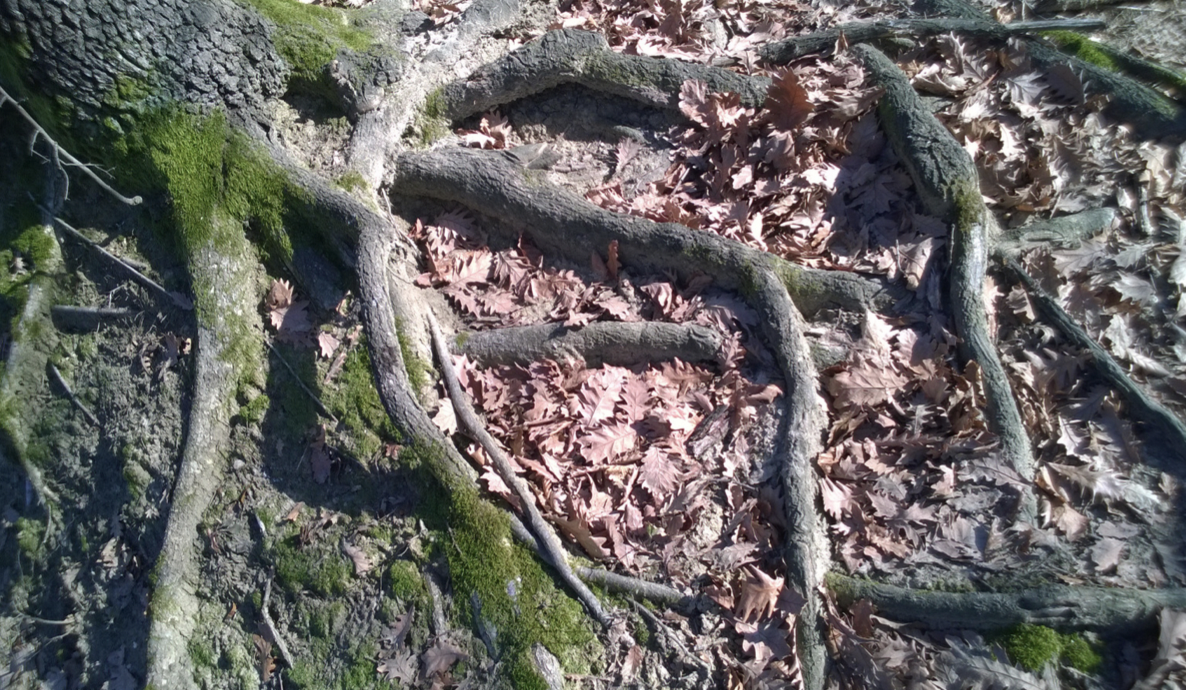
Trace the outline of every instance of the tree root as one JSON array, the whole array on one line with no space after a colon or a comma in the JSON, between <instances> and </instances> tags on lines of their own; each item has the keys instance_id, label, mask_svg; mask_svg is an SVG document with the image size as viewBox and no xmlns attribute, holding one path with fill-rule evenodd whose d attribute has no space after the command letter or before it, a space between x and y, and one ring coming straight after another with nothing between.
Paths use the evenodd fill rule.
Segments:
<instances>
[{"instance_id":1,"label":"tree root","mask_svg":"<svg viewBox=\"0 0 1186 690\"><path fill-rule=\"evenodd\" d=\"M49 372L54 381L63 391L74 406L77 409L82 413L89 425L97 427L100 424L91 411L87 407L77 396L61 374L56 365L50 363L48 367Z\"/></svg>"},{"instance_id":2,"label":"tree root","mask_svg":"<svg viewBox=\"0 0 1186 690\"><path fill-rule=\"evenodd\" d=\"M1180 140L1186 137L1186 107L1153 89L1123 75L1074 57L1069 56L1041 40L1026 40L1025 45L1035 67L1041 70L1048 70L1057 65L1070 66L1094 92L1108 95L1110 100L1104 110L1106 115L1132 125L1141 138ZM914 8L923 14L981 21L989 25L1000 26L983 12L962 0L920 0Z\"/></svg>"},{"instance_id":3,"label":"tree root","mask_svg":"<svg viewBox=\"0 0 1186 690\"><path fill-rule=\"evenodd\" d=\"M553 323L459 334L453 350L458 354L463 354L483 367L516 363L525 365L542 359L580 358L592 369L605 364L627 367L643 363L678 358L688 362L711 361L717 359L723 340L716 331L702 326L653 322L593 322L577 330Z\"/></svg>"},{"instance_id":4,"label":"tree root","mask_svg":"<svg viewBox=\"0 0 1186 690\"><path fill-rule=\"evenodd\" d=\"M994 253L1012 256L1026 247L1039 244L1052 245L1067 248L1077 246L1084 240L1094 236L1111 227L1117 217L1116 210L1107 207L1082 211L1078 213L1053 219L1036 221L1010 230L1002 230L1000 238L994 248Z\"/></svg>"},{"instance_id":5,"label":"tree root","mask_svg":"<svg viewBox=\"0 0 1186 690\"><path fill-rule=\"evenodd\" d=\"M785 39L767 44L758 52L762 60L774 64L783 64L807 55L825 53L835 47L842 34L849 44L865 43L895 37L928 37L951 32L980 37L998 38L1054 30L1087 30L1103 28L1106 24L1100 19L1066 19L1018 22L1007 24L986 25L982 20L936 18L931 19L893 19L871 22L857 22L842 24L824 31Z\"/></svg>"},{"instance_id":6,"label":"tree root","mask_svg":"<svg viewBox=\"0 0 1186 690\"><path fill-rule=\"evenodd\" d=\"M748 295L758 289L757 274L765 272L777 277L802 313L810 315L828 307L856 311L888 309L897 295L879 282L851 273L799 267L777 257L706 232L696 232L676 223L659 223L602 209L566 190L543 184L499 152L455 147L405 154L394 163L395 189L402 194L458 203L522 229L553 228L552 232L530 232L540 249L584 264L592 252L604 253L611 240L622 238L621 257L646 272L673 271L685 277L698 272L713 276L719 285Z\"/></svg>"},{"instance_id":7,"label":"tree root","mask_svg":"<svg viewBox=\"0 0 1186 690\"><path fill-rule=\"evenodd\" d=\"M873 80L887 90L878 107L886 137L906 166L927 212L948 222L951 228L949 290L957 335L962 339L962 355L980 367L987 399L985 412L989 429L999 437L1003 457L1028 484L1035 478L1035 464L1029 439L1004 368L989 334L983 292L989 250L1000 231L993 216L983 203L979 188L979 179L973 161L946 128L931 114L901 70L876 48L862 44L853 48ZM1019 516L1031 524L1037 517L1036 501L1029 486L1020 487Z\"/></svg>"},{"instance_id":8,"label":"tree root","mask_svg":"<svg viewBox=\"0 0 1186 690\"><path fill-rule=\"evenodd\" d=\"M519 500L521 509L527 517L527 523L545 555L562 580L578 597L596 620L607 628L612 624L612 619L593 593L573 572L564 554L564 548L558 537L539 512L534 496L525 482L516 475L508 459L492 436L487 432L466 398L458 380L446 344L434 317L429 310L428 316L431 335L444 382L461 430L483 448L495 467L504 483L514 491Z\"/></svg>"},{"instance_id":9,"label":"tree root","mask_svg":"<svg viewBox=\"0 0 1186 690\"><path fill-rule=\"evenodd\" d=\"M1162 608L1186 608L1186 589L1141 590L1061 585L1054 585L1011 593L955 593L912 589L881 584L841 575L829 574L828 584L840 605L847 607L861 599L868 599L876 608L878 615L903 623L913 623L934 629L969 629L983 631L1001 630L1023 623L1035 624L1063 630L1098 629L1120 634L1146 631L1156 624L1156 617Z\"/></svg>"},{"instance_id":10,"label":"tree root","mask_svg":"<svg viewBox=\"0 0 1186 690\"><path fill-rule=\"evenodd\" d=\"M575 83L597 91L623 96L654 107L678 109L680 90L687 79L704 81L712 92L733 92L740 96L742 105L758 108L765 100L771 80L760 77L748 77L720 68L662 58L627 55L612 51L602 34L572 29L552 31L458 81L445 87L440 97L439 110L449 120L458 120L566 83Z\"/></svg>"},{"instance_id":11,"label":"tree root","mask_svg":"<svg viewBox=\"0 0 1186 690\"><path fill-rule=\"evenodd\" d=\"M816 508L815 459L821 450L827 414L818 390L818 378L804 334L804 320L788 295L788 288L804 286L785 277L786 262L715 235L694 231L674 223L660 224L603 210L567 191L532 180L524 170L496 152L457 148L443 148L428 152L404 154L395 162L395 187L403 193L456 202L519 229L531 230L533 241L542 249L580 262L617 240L622 263L645 272L674 271L685 276L696 270L713 276L721 286L738 290L759 313L766 339L786 380L788 412L780 430L780 461L788 535L784 553L788 586L798 591L807 601L797 621L798 652L806 688L823 688L827 655L823 640L818 591L829 559ZM864 309L875 299L870 295L859 303ZM812 275L798 268L801 279Z\"/></svg>"},{"instance_id":12,"label":"tree root","mask_svg":"<svg viewBox=\"0 0 1186 690\"><path fill-rule=\"evenodd\" d=\"M187 426L187 436L174 488L161 551L156 564L156 584L152 595L148 650L147 685L160 688L194 687L188 646L196 624L199 605L197 591L200 572L196 543L198 526L222 479L234 391L247 366L254 366L262 355L260 341L262 331L253 291L258 263L240 223L216 211L210 219L213 228L205 242L189 250L188 264L195 294L199 296L195 350L194 393Z\"/></svg>"},{"instance_id":13,"label":"tree root","mask_svg":"<svg viewBox=\"0 0 1186 690\"><path fill-rule=\"evenodd\" d=\"M1044 317L1063 333L1065 337L1075 345L1088 351L1100 376L1121 394L1129 411L1138 420L1146 424L1156 433L1150 435L1164 451L1178 459L1178 469L1186 469L1186 426L1179 417L1153 399L1131 379L1117 361L1068 314L1055 299L1045 292L1038 284L1014 259L998 254L997 258L1009 276L1023 285Z\"/></svg>"}]
</instances>

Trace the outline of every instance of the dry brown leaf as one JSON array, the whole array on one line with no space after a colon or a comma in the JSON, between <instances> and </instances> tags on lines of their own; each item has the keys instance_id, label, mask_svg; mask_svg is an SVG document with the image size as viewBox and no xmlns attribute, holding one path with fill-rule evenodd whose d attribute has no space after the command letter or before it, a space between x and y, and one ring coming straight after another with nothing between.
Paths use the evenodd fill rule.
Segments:
<instances>
[{"instance_id":1,"label":"dry brown leaf","mask_svg":"<svg viewBox=\"0 0 1186 690\"><path fill-rule=\"evenodd\" d=\"M748 621L757 614L756 619L771 615L775 609L784 585L784 577L773 578L754 566L747 566L746 570L752 575L742 586L735 613L740 620Z\"/></svg>"},{"instance_id":2,"label":"dry brown leaf","mask_svg":"<svg viewBox=\"0 0 1186 690\"><path fill-rule=\"evenodd\" d=\"M342 545L343 552L352 560L356 576L361 576L373 569L374 565L367 553L362 548L344 541Z\"/></svg>"}]
</instances>

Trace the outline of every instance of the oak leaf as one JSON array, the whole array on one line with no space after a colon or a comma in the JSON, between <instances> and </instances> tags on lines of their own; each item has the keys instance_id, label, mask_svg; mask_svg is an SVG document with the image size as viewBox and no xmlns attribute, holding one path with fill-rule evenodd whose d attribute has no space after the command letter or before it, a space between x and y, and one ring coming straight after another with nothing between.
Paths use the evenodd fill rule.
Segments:
<instances>
[{"instance_id":1,"label":"oak leaf","mask_svg":"<svg viewBox=\"0 0 1186 690\"><path fill-rule=\"evenodd\" d=\"M775 578L770 576L753 566L747 566L746 570L752 575L742 586L735 613L740 620L749 621L756 613L758 618L768 616L774 612L784 585L784 577Z\"/></svg>"}]
</instances>

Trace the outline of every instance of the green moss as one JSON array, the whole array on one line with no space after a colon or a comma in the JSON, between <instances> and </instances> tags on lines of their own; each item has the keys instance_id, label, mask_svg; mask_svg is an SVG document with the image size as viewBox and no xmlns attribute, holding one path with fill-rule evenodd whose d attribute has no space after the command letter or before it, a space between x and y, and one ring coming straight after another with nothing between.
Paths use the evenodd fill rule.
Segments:
<instances>
[{"instance_id":1,"label":"green moss","mask_svg":"<svg viewBox=\"0 0 1186 690\"><path fill-rule=\"evenodd\" d=\"M405 601L412 601L419 602L427 596L427 589L416 565L409 561L403 560L395 560L389 569L390 588L392 595Z\"/></svg>"},{"instance_id":2,"label":"green moss","mask_svg":"<svg viewBox=\"0 0 1186 690\"><path fill-rule=\"evenodd\" d=\"M1039 671L1048 663L1060 658L1071 667L1086 673L1095 673L1102 663L1102 658L1096 649L1078 634L1061 634L1049 627L1027 624L1023 624L1015 627L1000 636L999 640L1014 664L1031 671Z\"/></svg>"},{"instance_id":3,"label":"green moss","mask_svg":"<svg viewBox=\"0 0 1186 690\"><path fill-rule=\"evenodd\" d=\"M446 116L443 90L439 88L428 94L415 119L414 129L419 133L419 142L421 146L426 147L448 135L450 131L450 122Z\"/></svg>"},{"instance_id":4,"label":"green moss","mask_svg":"<svg viewBox=\"0 0 1186 690\"><path fill-rule=\"evenodd\" d=\"M1114 72L1126 73L1180 91L1186 91L1186 76L1176 71L1154 63L1140 59L1106 44L1094 41L1082 35L1069 31L1048 31L1041 34L1051 41L1062 51L1083 61Z\"/></svg>"},{"instance_id":5,"label":"green moss","mask_svg":"<svg viewBox=\"0 0 1186 690\"><path fill-rule=\"evenodd\" d=\"M351 575L351 568L345 559L332 547L310 548L302 549L294 543L295 538L291 538L275 545L273 551L277 580L291 592L296 593L307 590L322 596L340 596L345 594Z\"/></svg>"},{"instance_id":6,"label":"green moss","mask_svg":"<svg viewBox=\"0 0 1186 690\"><path fill-rule=\"evenodd\" d=\"M402 320L397 319L397 335L406 374L412 391L418 395L429 385L428 371L431 371L431 366L417 355L412 346L411 340L406 334Z\"/></svg>"},{"instance_id":7,"label":"green moss","mask_svg":"<svg viewBox=\"0 0 1186 690\"><path fill-rule=\"evenodd\" d=\"M382 404L375 386L368 353L364 344L350 352L335 382L335 387L323 392L326 405L342 422L352 440L352 450L361 458L372 457L380 451L382 440L391 440L397 438L397 433Z\"/></svg>"},{"instance_id":8,"label":"green moss","mask_svg":"<svg viewBox=\"0 0 1186 690\"><path fill-rule=\"evenodd\" d=\"M45 525L39 521L23 517L19 517L16 522L18 546L25 557L32 561L36 561L41 556L42 541L45 530Z\"/></svg>"},{"instance_id":9,"label":"green moss","mask_svg":"<svg viewBox=\"0 0 1186 690\"><path fill-rule=\"evenodd\" d=\"M187 646L188 652L192 663L195 669L210 668L216 666L218 657L211 638L204 636L194 636L188 641Z\"/></svg>"},{"instance_id":10,"label":"green moss","mask_svg":"<svg viewBox=\"0 0 1186 690\"><path fill-rule=\"evenodd\" d=\"M365 191L369 188L365 179L360 173L354 170L350 170L340 176L334 181L336 186L348 192Z\"/></svg>"},{"instance_id":11,"label":"green moss","mask_svg":"<svg viewBox=\"0 0 1186 690\"><path fill-rule=\"evenodd\" d=\"M1079 634L1062 635L1062 659L1070 666L1084 673L1096 673L1102 665L1102 656L1094 647Z\"/></svg>"},{"instance_id":12,"label":"green moss","mask_svg":"<svg viewBox=\"0 0 1186 690\"><path fill-rule=\"evenodd\" d=\"M556 588L552 579L530 552L512 543L510 529L505 513L480 497L471 485L458 481L447 473L441 451L421 446L410 446L401 457L402 462L422 468L428 478L429 489L420 513L427 524L441 534L441 547L447 559L455 601L468 603L475 594L481 603L481 621L492 629L508 663L508 678L516 688L536 688L541 680L536 675L527 656L532 645L538 642L555 655L570 672L586 672L589 667L589 649L595 640L578 603ZM459 606L461 621L472 629L477 627L472 606Z\"/></svg>"},{"instance_id":13,"label":"green moss","mask_svg":"<svg viewBox=\"0 0 1186 690\"><path fill-rule=\"evenodd\" d=\"M272 38L277 51L288 63L292 70L290 87L315 93L324 92L328 87L324 68L335 58L339 50L348 49L359 51L365 50L372 42L370 34L356 27L345 12L333 8L301 3L296 0L239 0L254 8L277 26Z\"/></svg>"},{"instance_id":14,"label":"green moss","mask_svg":"<svg viewBox=\"0 0 1186 690\"><path fill-rule=\"evenodd\" d=\"M239 412L239 416L245 425L254 425L261 422L270 405L270 398L265 394L260 393L247 403L241 406Z\"/></svg>"}]
</instances>

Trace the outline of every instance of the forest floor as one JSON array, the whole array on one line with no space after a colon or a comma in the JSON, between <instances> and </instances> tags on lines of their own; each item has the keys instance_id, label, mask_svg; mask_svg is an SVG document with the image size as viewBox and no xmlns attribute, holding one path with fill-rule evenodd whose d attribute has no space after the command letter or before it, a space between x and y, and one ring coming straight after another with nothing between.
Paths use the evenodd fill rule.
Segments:
<instances>
[{"instance_id":1,"label":"forest floor","mask_svg":"<svg viewBox=\"0 0 1186 690\"><path fill-rule=\"evenodd\" d=\"M875 89L854 57L802 57L776 76L770 109L750 109L685 83L678 114L565 85L457 124L462 145L544 156L529 172L610 209L716 233L803 265L882 277L907 295L884 313L824 309L809 315L808 331L830 417L818 470L833 572L937 592L1006 591L1053 583L1143 590L1186 586L1181 533L1182 471L1133 425L1124 402L1093 373L1086 355L1042 320L1028 292L998 276L984 287L995 336L1035 449L1039 518L1032 525L1014 520L1020 476L1000 460L980 409L985 395L975 368L962 365L942 283L946 227L923 210L909 176L878 126ZM550 604L530 616L571 688L793 687L798 679L793 622L802 602L784 584L782 499L771 463L785 390L756 313L738 296L701 277L634 274L619 265L615 244L580 265L544 257L531 241L455 205L421 203L413 237L425 256L417 284L459 353L493 329L515 325L659 322L701 326L721 345L697 361L546 361L480 366L461 354L454 360L470 398L538 495L541 508L582 562L672 587L688 599L670 608L595 589L622 616L616 629L601 631L523 548L510 578L489 577L514 600L521 589ZM465 540L503 534L450 522L440 488L402 445L375 391L354 280L313 244L296 249L316 280L294 286L284 266L263 257L269 276L257 286L269 343L265 371L238 391L225 479L201 524L201 614L188 648L199 688L496 687L523 679L481 613L481 601L452 596ZM50 360L96 423L52 381L34 439L61 518L48 535L19 466L0 462L0 688L137 688L143 685L151 592L190 402L192 323L83 244L66 240L57 304L130 309L129 318L98 325L60 322ZM1078 74L1038 71L1017 44L945 35L922 42L896 60L979 167L985 199L1006 227L1107 205L1117 221L1078 247L1028 247L1021 263L1156 399L1182 417L1186 402L1186 148L1140 140L1107 121ZM838 659L828 682L843 687L949 687L968 663L1009 687L1130 687L1153 670L1185 670L1186 618L1172 612L1135 634L1025 627L985 635L956 625L928 629L881 617L866 598L842 607L829 595L827 642ZM756 4L654 3L587 1L558 12L553 27L600 29L616 50L754 68L753 52L767 40L855 20L902 15L893 2L815 7L786 0ZM165 209L125 210L80 183L61 214L89 238L179 293L187 290L184 267L154 225ZM0 137L0 280L4 293L28 279L37 249L21 231L34 211L26 197L42 174L19 136ZM307 166L355 188L342 160L350 123L321 104L295 97L276 105L274 136ZM1099 34L1184 70L1186 56L1163 53L1186 15L1174 2L1101 12L1114 29ZM431 361L408 348L409 374L443 432L458 428ZM455 19L458 6L426 3L420 8L439 25ZM481 488L515 502L498 476L484 467ZM16 117L3 111L3 131L20 130ZM1166 33L1150 41L1149 17Z\"/></svg>"}]
</instances>

